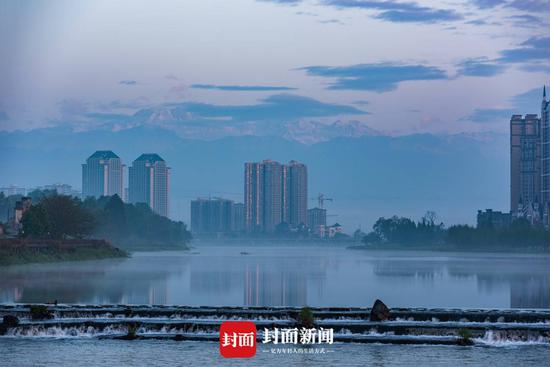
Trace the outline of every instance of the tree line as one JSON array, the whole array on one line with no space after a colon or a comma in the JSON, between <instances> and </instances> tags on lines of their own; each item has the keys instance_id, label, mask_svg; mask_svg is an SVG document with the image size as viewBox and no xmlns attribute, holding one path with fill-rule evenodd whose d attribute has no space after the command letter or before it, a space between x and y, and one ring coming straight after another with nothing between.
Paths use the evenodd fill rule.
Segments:
<instances>
[{"instance_id":1,"label":"tree line","mask_svg":"<svg viewBox=\"0 0 550 367\"><path fill-rule=\"evenodd\" d=\"M437 222L437 215L433 212L427 212L418 222L409 218L394 216L387 218L381 217L374 224L372 230L362 238L362 242L367 245L399 245L413 247L417 246L428 247L443 247L463 249L486 249L515 248L550 249L550 232L541 226L534 226L527 220L523 218L517 218L509 226L499 227L488 225L477 227L466 225L454 225L446 228L443 222Z\"/></svg>"},{"instance_id":2,"label":"tree line","mask_svg":"<svg viewBox=\"0 0 550 367\"><path fill-rule=\"evenodd\" d=\"M82 201L78 198L47 192L40 192L32 194L33 204L23 215L21 237L52 239L89 238L97 238L106 239L121 247L167 245L185 245L189 243L191 235L184 223L179 221L174 221L154 213L148 205L143 203L132 204L124 203L118 195L97 198L89 197Z\"/></svg>"}]
</instances>

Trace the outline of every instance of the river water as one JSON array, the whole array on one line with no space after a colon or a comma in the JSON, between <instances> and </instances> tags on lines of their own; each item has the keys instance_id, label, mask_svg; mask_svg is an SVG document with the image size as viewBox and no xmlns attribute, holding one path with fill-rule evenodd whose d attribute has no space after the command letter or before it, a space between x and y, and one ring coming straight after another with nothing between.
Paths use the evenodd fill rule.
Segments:
<instances>
[{"instance_id":1,"label":"river water","mask_svg":"<svg viewBox=\"0 0 550 367\"><path fill-rule=\"evenodd\" d=\"M16 266L0 269L0 303L49 302L95 304L176 304L194 306L328 306L369 307L378 297L391 307L512 308L550 308L550 257L545 255L436 253L346 250L342 247L276 245L252 247L204 245L187 252L143 252L126 259Z\"/></svg>"},{"instance_id":2,"label":"river water","mask_svg":"<svg viewBox=\"0 0 550 367\"><path fill-rule=\"evenodd\" d=\"M56 300L60 303L99 304L173 304L195 306L324 306L369 307L377 297L392 307L467 308L515 308L550 309L550 257L544 255L420 252L363 251L334 246L295 246L286 244L263 246L218 245L200 245L188 252L142 252L125 259L15 266L0 269L0 303L36 303ZM393 345L338 343L329 347L326 353L315 355L299 354L275 355L265 346L259 345L256 357L250 360L228 360L220 357L217 343L209 342L158 340L119 341L98 339L92 336L62 336L55 334L30 337L0 337L0 366L194 366L255 365L278 366L405 366L415 364L425 366L539 366L550 365L550 343L504 341L487 343L473 347L421 345Z\"/></svg>"}]
</instances>

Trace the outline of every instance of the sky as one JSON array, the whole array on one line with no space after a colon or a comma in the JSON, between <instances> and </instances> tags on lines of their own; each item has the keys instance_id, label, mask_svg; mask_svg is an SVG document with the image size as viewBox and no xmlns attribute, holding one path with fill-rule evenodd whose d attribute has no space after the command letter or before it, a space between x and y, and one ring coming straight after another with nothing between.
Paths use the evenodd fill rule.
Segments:
<instances>
[{"instance_id":1,"label":"sky","mask_svg":"<svg viewBox=\"0 0 550 367\"><path fill-rule=\"evenodd\" d=\"M75 130L104 129L120 130L143 124L156 124L176 129L183 124L216 124L230 127L245 123L264 125L313 120L323 123L359 121L384 134L393 135L424 133L446 134L507 131L510 113L539 113L542 85L550 83L550 0L461 0L438 1L350 0L162 0L80 1L46 0L0 1L0 131L28 130L62 125Z\"/></svg>"}]
</instances>

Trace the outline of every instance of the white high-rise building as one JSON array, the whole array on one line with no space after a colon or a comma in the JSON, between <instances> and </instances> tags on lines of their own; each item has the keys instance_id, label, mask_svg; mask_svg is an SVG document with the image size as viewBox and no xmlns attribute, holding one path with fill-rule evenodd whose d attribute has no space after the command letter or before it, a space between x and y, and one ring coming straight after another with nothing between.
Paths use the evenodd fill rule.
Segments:
<instances>
[{"instance_id":1,"label":"white high-rise building","mask_svg":"<svg viewBox=\"0 0 550 367\"><path fill-rule=\"evenodd\" d=\"M154 212L167 218L169 214L169 193L170 169L164 160L157 154L151 154L143 154L135 160L129 170L129 183L128 194L130 203L145 203L149 205Z\"/></svg>"},{"instance_id":2,"label":"white high-rise building","mask_svg":"<svg viewBox=\"0 0 550 367\"><path fill-rule=\"evenodd\" d=\"M547 99L545 86L543 89L543 98L541 106L541 158L542 156L541 165L541 195L543 210L543 223L548 226L550 223L550 103Z\"/></svg>"},{"instance_id":3,"label":"white high-rise building","mask_svg":"<svg viewBox=\"0 0 550 367\"><path fill-rule=\"evenodd\" d=\"M97 151L90 156L82 166L82 197L96 197L117 195L122 198L123 190L123 165L120 158L116 154L111 151Z\"/></svg>"}]
</instances>

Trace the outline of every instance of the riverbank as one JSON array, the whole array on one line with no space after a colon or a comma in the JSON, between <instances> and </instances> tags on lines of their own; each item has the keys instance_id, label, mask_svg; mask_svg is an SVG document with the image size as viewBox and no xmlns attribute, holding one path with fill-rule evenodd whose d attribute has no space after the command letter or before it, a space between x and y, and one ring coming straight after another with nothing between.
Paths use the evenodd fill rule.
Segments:
<instances>
[{"instance_id":1,"label":"riverbank","mask_svg":"<svg viewBox=\"0 0 550 367\"><path fill-rule=\"evenodd\" d=\"M113 246L108 242L104 240L37 240L15 239L0 239L0 266L4 266L33 263L44 263L70 261L78 261L128 257L128 253L125 251Z\"/></svg>"}]
</instances>

